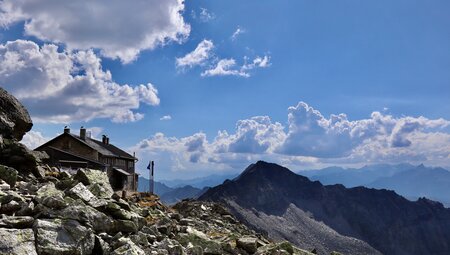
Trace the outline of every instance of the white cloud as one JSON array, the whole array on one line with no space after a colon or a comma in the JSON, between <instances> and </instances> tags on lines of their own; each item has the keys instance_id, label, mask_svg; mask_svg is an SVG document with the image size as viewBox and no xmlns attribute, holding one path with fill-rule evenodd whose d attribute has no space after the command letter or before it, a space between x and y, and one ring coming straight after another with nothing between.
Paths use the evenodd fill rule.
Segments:
<instances>
[{"instance_id":1,"label":"white cloud","mask_svg":"<svg viewBox=\"0 0 450 255\"><path fill-rule=\"evenodd\" d=\"M198 44L194 51L191 52L187 54L183 57L179 58L176 59L176 66L179 67L192 67L197 65L201 65L203 64L210 58L212 49L214 48L214 43L210 40L206 40L207 39L204 40Z\"/></svg>"},{"instance_id":2,"label":"white cloud","mask_svg":"<svg viewBox=\"0 0 450 255\"><path fill-rule=\"evenodd\" d=\"M372 144L377 143L382 143L384 148L408 147L413 143L412 139L412 135L419 132L429 133L434 129L449 126L450 122L443 119L431 120L424 117L409 117L395 118L390 115L384 115L379 112L373 112L370 119L366 119L351 121L348 120L346 114L332 115L326 119L320 112L309 106L305 102L300 102L296 107L289 107L288 121L289 125L286 139L281 147L277 148L277 151L284 154L302 156L310 156L322 158L336 158L350 156L358 146L368 143Z\"/></svg>"},{"instance_id":3,"label":"white cloud","mask_svg":"<svg viewBox=\"0 0 450 255\"><path fill-rule=\"evenodd\" d=\"M449 120L407 116L398 118L378 112L373 112L369 118L350 121L345 114L331 115L327 119L317 110L302 102L296 105L288 108L288 125L284 126L280 123L274 122L267 116L260 116L238 121L234 132L221 131L209 141L204 133L198 133L183 138L167 137L160 133L139 143L134 147L145 157L156 157L165 162L164 168L175 171L196 172L192 169L203 171L212 169L227 170L240 170L248 164L261 159L280 163L292 167L322 167L332 165L356 165L376 163L397 163L401 162L418 163L425 163L431 165L450 165L450 133L444 131L450 124Z\"/></svg>"},{"instance_id":4,"label":"white cloud","mask_svg":"<svg viewBox=\"0 0 450 255\"><path fill-rule=\"evenodd\" d=\"M0 45L0 85L20 99L30 111L34 121L40 121L60 123L67 123L79 121L87 121L97 118L108 118L115 122L137 121L143 118L143 114L135 112L140 107L141 103L154 106L159 104L158 92L152 84L141 85L134 87L126 84L122 85L114 82L110 72L102 69L101 61L91 50L74 52L58 52L58 46L50 44L39 47L35 42L21 40L17 40Z\"/></svg>"},{"instance_id":5,"label":"white cloud","mask_svg":"<svg viewBox=\"0 0 450 255\"><path fill-rule=\"evenodd\" d=\"M208 22L211 20L215 19L216 15L205 8L200 8L198 15L195 10L192 10L191 13L192 18L197 19L197 18L202 22Z\"/></svg>"},{"instance_id":6,"label":"white cloud","mask_svg":"<svg viewBox=\"0 0 450 255\"><path fill-rule=\"evenodd\" d=\"M166 115L162 117L161 116L160 120L165 121L171 120L173 118L169 115Z\"/></svg>"},{"instance_id":7,"label":"white cloud","mask_svg":"<svg viewBox=\"0 0 450 255\"><path fill-rule=\"evenodd\" d=\"M232 41L235 41L239 35L240 35L246 32L245 29L244 29L240 27L238 27L232 35L231 38Z\"/></svg>"},{"instance_id":8,"label":"white cloud","mask_svg":"<svg viewBox=\"0 0 450 255\"><path fill-rule=\"evenodd\" d=\"M80 49L84 50L93 48L101 50L102 55L115 59L119 58L122 62L127 63L134 60L141 50L153 49L170 41L181 42L190 34L190 26L185 23L182 14L184 10L184 0L168 0L164 1L154 0L142 0L124 1L120 0L100 1L80 0L72 2L48 0L2 0L0 4L0 25L8 26L16 22L25 21L25 34L47 41L64 44L70 49ZM208 13L205 8L200 14L201 17L207 17Z\"/></svg>"},{"instance_id":9,"label":"white cloud","mask_svg":"<svg viewBox=\"0 0 450 255\"><path fill-rule=\"evenodd\" d=\"M27 132L21 141L21 142L29 148L32 149L34 149L50 140L50 138L46 137L43 136L41 132L30 130L32 131Z\"/></svg>"},{"instance_id":10,"label":"white cloud","mask_svg":"<svg viewBox=\"0 0 450 255\"><path fill-rule=\"evenodd\" d=\"M248 62L248 57L244 58L245 63L240 67L238 67L236 62L234 58L226 59L222 59L217 62L212 68L208 69L201 73L201 76L207 77L218 76L234 76L245 77L247 78L251 76L250 70L251 71L257 68L266 68L271 65L270 60L270 56L266 56L262 57L257 57L253 59L249 64Z\"/></svg>"},{"instance_id":11,"label":"white cloud","mask_svg":"<svg viewBox=\"0 0 450 255\"><path fill-rule=\"evenodd\" d=\"M223 59L219 61L218 62L213 68L206 70L200 75L205 77L218 76L235 76L246 77L250 77L250 74L246 72L241 70L240 68L236 69L235 66L236 66L236 62L235 60L231 58L232 59Z\"/></svg>"},{"instance_id":12,"label":"white cloud","mask_svg":"<svg viewBox=\"0 0 450 255\"><path fill-rule=\"evenodd\" d=\"M270 60L270 56L266 55L263 57L259 57L259 56L253 59L254 60L250 62L252 63L247 63L243 65L242 69L245 70L251 70L257 68L266 68L270 66L271 65ZM248 59L246 56L245 60L248 61Z\"/></svg>"}]
</instances>

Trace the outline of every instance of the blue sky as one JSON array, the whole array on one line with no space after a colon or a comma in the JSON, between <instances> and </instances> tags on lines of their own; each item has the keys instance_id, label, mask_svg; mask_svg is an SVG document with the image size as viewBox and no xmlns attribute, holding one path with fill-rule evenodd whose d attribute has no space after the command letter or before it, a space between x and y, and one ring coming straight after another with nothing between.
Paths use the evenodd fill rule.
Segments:
<instances>
[{"instance_id":1,"label":"blue sky","mask_svg":"<svg viewBox=\"0 0 450 255\"><path fill-rule=\"evenodd\" d=\"M254 160L265 159L298 169L337 165L354 165L408 162L450 167L450 103L450 21L448 1L188 1L131 1L125 8L119 0L108 3L81 1L69 5L48 0L32 1L15 1L5 0L0 3L2 29L0 36L2 66L6 66L0 76L0 85L11 91L28 106L35 123L33 131L24 142L32 146L61 133L64 125L70 125L75 132L82 125L92 129L94 135L108 134L112 142L130 151L136 151L141 160L138 166L143 170L147 160L154 159L161 170L161 178L183 178L239 171ZM191 53L202 46L206 53L195 62ZM227 61L234 61L234 66L216 69ZM188 64L178 65L177 59L184 59ZM329 116L342 113L347 116L336 118ZM55 49L44 49L45 45L54 45ZM10 56L12 51L21 61ZM165 116L170 116L170 120L160 120Z\"/></svg>"}]
</instances>

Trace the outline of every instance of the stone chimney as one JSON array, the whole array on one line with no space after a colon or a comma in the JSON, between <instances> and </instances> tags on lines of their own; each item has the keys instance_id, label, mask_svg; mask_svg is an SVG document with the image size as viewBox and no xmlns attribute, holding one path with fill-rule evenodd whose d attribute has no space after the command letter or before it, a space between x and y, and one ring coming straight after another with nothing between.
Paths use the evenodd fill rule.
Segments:
<instances>
[{"instance_id":1,"label":"stone chimney","mask_svg":"<svg viewBox=\"0 0 450 255\"><path fill-rule=\"evenodd\" d=\"M102 143L105 144L106 144L107 138L107 136L106 135L102 135Z\"/></svg>"},{"instance_id":2,"label":"stone chimney","mask_svg":"<svg viewBox=\"0 0 450 255\"><path fill-rule=\"evenodd\" d=\"M86 140L86 129L82 126L80 129L80 137L82 140Z\"/></svg>"},{"instance_id":3,"label":"stone chimney","mask_svg":"<svg viewBox=\"0 0 450 255\"><path fill-rule=\"evenodd\" d=\"M109 137L106 137L106 143L108 146L109 142Z\"/></svg>"},{"instance_id":4,"label":"stone chimney","mask_svg":"<svg viewBox=\"0 0 450 255\"><path fill-rule=\"evenodd\" d=\"M64 127L64 132L65 134L69 134L70 132L70 128L67 126Z\"/></svg>"}]
</instances>

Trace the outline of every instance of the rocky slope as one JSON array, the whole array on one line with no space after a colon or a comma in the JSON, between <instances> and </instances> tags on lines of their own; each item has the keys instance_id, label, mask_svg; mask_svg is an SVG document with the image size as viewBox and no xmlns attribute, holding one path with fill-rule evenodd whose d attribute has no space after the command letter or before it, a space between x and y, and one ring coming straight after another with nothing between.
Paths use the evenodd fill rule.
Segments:
<instances>
[{"instance_id":1,"label":"rocky slope","mask_svg":"<svg viewBox=\"0 0 450 255\"><path fill-rule=\"evenodd\" d=\"M178 255L189 254L312 254L295 247L288 242L274 243L239 222L222 206L209 202L184 201L170 208L160 203L157 196L144 193L137 193L122 199L111 188L106 173L90 169L80 169L74 176L43 164L39 161L46 155L36 155L18 142L31 127L32 123L26 111L15 98L0 90L0 254L29 255L72 255L105 254L119 255L168 254Z\"/></svg>"},{"instance_id":2,"label":"rocky slope","mask_svg":"<svg viewBox=\"0 0 450 255\"><path fill-rule=\"evenodd\" d=\"M313 182L305 177L298 175L283 167L261 161L249 166L240 176L233 180L225 181L222 185L212 188L199 198L203 200L221 202L231 209L238 218L258 229L267 231L270 237L285 238L303 247L310 245L320 245L326 252L331 248L352 254L366 254L362 249L366 248L354 242L354 250L349 252L335 246L334 238L329 238L321 233L328 232L332 237L333 233L316 222L322 222L341 235L356 238L364 241L384 254L450 254L450 210L445 208L439 203L425 199L421 199L416 202L411 202L391 191L370 189L359 187L348 189L341 185L324 186L318 181ZM352 247L351 242L343 248Z\"/></svg>"}]
</instances>

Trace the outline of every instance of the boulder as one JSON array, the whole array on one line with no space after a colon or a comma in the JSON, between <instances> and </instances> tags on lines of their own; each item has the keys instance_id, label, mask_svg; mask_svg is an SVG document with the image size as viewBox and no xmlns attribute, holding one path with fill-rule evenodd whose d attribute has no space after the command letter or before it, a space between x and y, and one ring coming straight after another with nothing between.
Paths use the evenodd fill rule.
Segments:
<instances>
[{"instance_id":1,"label":"boulder","mask_svg":"<svg viewBox=\"0 0 450 255\"><path fill-rule=\"evenodd\" d=\"M95 198L95 197L86 187L83 183L79 183L76 185L68 191L68 194L74 198L76 199L78 198L82 200L87 203L88 202Z\"/></svg>"},{"instance_id":2,"label":"boulder","mask_svg":"<svg viewBox=\"0 0 450 255\"><path fill-rule=\"evenodd\" d=\"M6 138L14 138L20 141L26 133L32 128L33 124L28 112L24 106L13 96L8 93L7 91L0 87L0 133Z\"/></svg>"},{"instance_id":3,"label":"boulder","mask_svg":"<svg viewBox=\"0 0 450 255\"><path fill-rule=\"evenodd\" d=\"M0 254L11 255L37 255L35 244L35 237L32 229L12 229L0 228Z\"/></svg>"},{"instance_id":4,"label":"boulder","mask_svg":"<svg viewBox=\"0 0 450 255\"><path fill-rule=\"evenodd\" d=\"M95 242L95 237L91 229L84 227L77 221L73 220L51 219L37 219L33 227L36 238L36 246L37 250L40 255L64 255L68 254L79 255L92 254Z\"/></svg>"},{"instance_id":5,"label":"boulder","mask_svg":"<svg viewBox=\"0 0 450 255\"><path fill-rule=\"evenodd\" d=\"M57 189L56 190L55 184L50 182L41 187L37 192L35 199L37 202L50 208L59 209L63 208L67 206L67 204L64 199L64 192Z\"/></svg>"},{"instance_id":6,"label":"boulder","mask_svg":"<svg viewBox=\"0 0 450 255\"><path fill-rule=\"evenodd\" d=\"M236 246L242 249L251 254L255 253L257 250L257 238L251 237L243 237L236 240Z\"/></svg>"},{"instance_id":7,"label":"boulder","mask_svg":"<svg viewBox=\"0 0 450 255\"><path fill-rule=\"evenodd\" d=\"M86 185L92 194L99 198L110 198L114 193L109 182L109 177L108 179L107 173L99 170L89 169L80 169L73 178L81 182Z\"/></svg>"},{"instance_id":8,"label":"boulder","mask_svg":"<svg viewBox=\"0 0 450 255\"><path fill-rule=\"evenodd\" d=\"M13 168L1 165L0 166L0 179L4 180L6 183L10 185L10 187L14 187L17 180L17 177L18 171Z\"/></svg>"},{"instance_id":9,"label":"boulder","mask_svg":"<svg viewBox=\"0 0 450 255\"><path fill-rule=\"evenodd\" d=\"M12 216L7 216L0 219L0 228L17 228L21 229L26 228L30 228L33 226L34 218L29 216L16 216L10 217Z\"/></svg>"},{"instance_id":10,"label":"boulder","mask_svg":"<svg viewBox=\"0 0 450 255\"><path fill-rule=\"evenodd\" d=\"M112 252L111 255L145 255L145 252L139 247L135 244L132 242L130 241L125 244L121 246Z\"/></svg>"}]
</instances>

